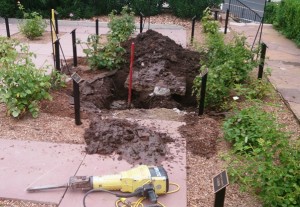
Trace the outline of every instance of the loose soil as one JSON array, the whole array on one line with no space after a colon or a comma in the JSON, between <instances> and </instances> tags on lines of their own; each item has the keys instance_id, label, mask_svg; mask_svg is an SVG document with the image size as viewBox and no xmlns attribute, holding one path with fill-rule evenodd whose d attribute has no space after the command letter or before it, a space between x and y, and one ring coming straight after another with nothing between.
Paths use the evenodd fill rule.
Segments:
<instances>
[{"instance_id":1,"label":"loose soil","mask_svg":"<svg viewBox=\"0 0 300 207\"><path fill-rule=\"evenodd\" d=\"M100 115L101 110L120 109L127 109L128 76L129 72L128 63L124 64L121 69L113 71L97 70L95 71L87 70L87 61L80 59L78 67L68 68L64 67L63 71L67 74L71 74L75 72L80 75L83 81L80 84L81 104L84 116L93 117L89 129L86 130L84 137L87 145L86 149L88 153L109 154L115 153L119 154L119 159L124 159L130 163L138 163L159 165L167 151L166 144L173 140L165 134L156 132L155 129L149 129L123 119L103 119ZM153 108L166 108L170 109L174 108L185 109L192 107L196 108L196 100L192 93L193 78L198 74L200 58L200 53L186 49L176 43L168 37L149 29L147 32L140 34L135 38L129 40L122 45L126 50L125 59L129 59L130 48L133 41L135 45L135 58L132 88L133 94L131 107L148 109ZM70 112L72 101L72 89L69 82L66 88L53 93L55 100L55 105L52 105L54 102L42 101L42 107L43 111L59 116L66 115L74 116L74 113ZM215 141L208 142L211 144L205 146L206 140L201 147L209 147L215 152ZM215 139L215 136L209 139ZM63 107L56 107L59 105Z\"/></svg>"}]
</instances>

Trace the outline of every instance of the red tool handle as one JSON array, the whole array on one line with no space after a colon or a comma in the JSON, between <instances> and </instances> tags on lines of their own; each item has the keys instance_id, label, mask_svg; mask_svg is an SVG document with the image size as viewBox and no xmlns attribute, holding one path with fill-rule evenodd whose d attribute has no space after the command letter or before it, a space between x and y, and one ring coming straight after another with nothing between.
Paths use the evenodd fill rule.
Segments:
<instances>
[{"instance_id":1,"label":"red tool handle","mask_svg":"<svg viewBox=\"0 0 300 207\"><path fill-rule=\"evenodd\" d=\"M132 42L131 47L130 65L129 78L128 94L128 105L129 109L131 105L132 91L132 80L133 70L134 54L134 46L135 48L134 42Z\"/></svg>"}]
</instances>

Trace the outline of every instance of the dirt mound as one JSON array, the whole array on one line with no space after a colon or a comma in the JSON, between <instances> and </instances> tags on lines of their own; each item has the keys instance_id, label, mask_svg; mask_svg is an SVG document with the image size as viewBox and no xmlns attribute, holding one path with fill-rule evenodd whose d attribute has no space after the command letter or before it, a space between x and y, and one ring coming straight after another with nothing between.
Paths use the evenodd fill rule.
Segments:
<instances>
[{"instance_id":1,"label":"dirt mound","mask_svg":"<svg viewBox=\"0 0 300 207\"><path fill-rule=\"evenodd\" d=\"M161 163L162 158L166 155L167 149L166 144L169 142L173 142L173 139L168 136L164 133L159 133L151 129L128 121L123 119L103 119L98 116L90 123L90 127L86 130L84 135L87 146L86 149L87 153L91 154L96 153L105 155L115 153L119 155L119 159L124 159L128 162L134 164L140 163L147 164L152 164L156 165Z\"/></svg>"},{"instance_id":2,"label":"dirt mound","mask_svg":"<svg viewBox=\"0 0 300 207\"><path fill-rule=\"evenodd\" d=\"M148 30L147 32L139 34L136 38L131 39L124 43L123 47L127 50L126 59L129 59L130 49L132 42L134 42L135 46L134 66L133 67L133 83L132 85L136 99L134 101L136 106L144 108L153 108L157 107L164 108L174 108L174 106L181 108L184 106L195 106L195 97L191 96L193 81L199 70L200 66L200 53L183 48L182 46L177 44L170 38L152 30ZM123 78L123 87L127 87L128 78L127 76ZM127 68L123 68L124 71L128 71L128 65ZM122 79L119 75L118 80Z\"/></svg>"}]
</instances>

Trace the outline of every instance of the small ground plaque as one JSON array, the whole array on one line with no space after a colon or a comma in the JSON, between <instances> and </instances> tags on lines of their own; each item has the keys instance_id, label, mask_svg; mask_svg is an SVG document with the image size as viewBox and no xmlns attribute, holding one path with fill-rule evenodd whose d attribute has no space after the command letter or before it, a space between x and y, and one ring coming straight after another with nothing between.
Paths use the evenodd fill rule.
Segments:
<instances>
[{"instance_id":1,"label":"small ground plaque","mask_svg":"<svg viewBox=\"0 0 300 207\"><path fill-rule=\"evenodd\" d=\"M82 80L80 76L75 72L71 75L71 77L75 82L79 84Z\"/></svg>"},{"instance_id":2,"label":"small ground plaque","mask_svg":"<svg viewBox=\"0 0 300 207\"><path fill-rule=\"evenodd\" d=\"M226 170L225 170L220 173L221 174L216 175L213 179L213 187L214 193L216 193L224 188L228 185L229 185L228 176Z\"/></svg>"}]
</instances>

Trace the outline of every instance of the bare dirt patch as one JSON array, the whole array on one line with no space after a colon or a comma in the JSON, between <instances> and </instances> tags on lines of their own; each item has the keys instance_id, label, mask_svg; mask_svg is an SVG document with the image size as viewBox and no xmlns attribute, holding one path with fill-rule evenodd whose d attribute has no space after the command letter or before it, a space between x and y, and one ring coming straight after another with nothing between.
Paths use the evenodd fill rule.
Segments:
<instances>
[{"instance_id":1,"label":"bare dirt patch","mask_svg":"<svg viewBox=\"0 0 300 207\"><path fill-rule=\"evenodd\" d=\"M31 42L29 43L44 44L51 43L52 41L52 39L51 32L44 32L43 35L32 40L29 39L20 32L18 33L17 33L11 36L12 39L15 39L23 43L27 43ZM63 35L62 33L59 35Z\"/></svg>"}]
</instances>

